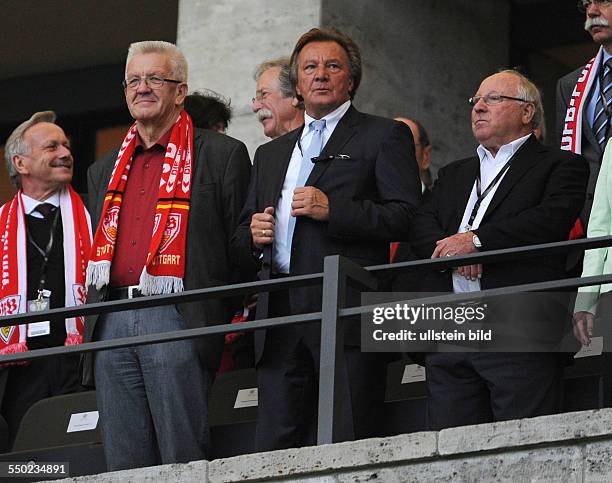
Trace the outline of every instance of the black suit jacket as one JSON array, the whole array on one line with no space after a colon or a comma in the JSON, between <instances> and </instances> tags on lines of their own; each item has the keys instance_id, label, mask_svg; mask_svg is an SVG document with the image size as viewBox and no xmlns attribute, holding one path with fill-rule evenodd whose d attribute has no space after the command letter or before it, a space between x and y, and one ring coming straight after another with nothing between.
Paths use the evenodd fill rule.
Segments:
<instances>
[{"instance_id":1,"label":"black suit jacket","mask_svg":"<svg viewBox=\"0 0 612 483\"><path fill-rule=\"evenodd\" d=\"M350 156L342 160L338 157L317 162L306 183L319 189L329 197L329 221L321 222L305 217L297 217L291 250L291 274L296 275L322 272L324 256L341 254L364 266L388 263L390 241L407 239L409 221L420 198L421 188L411 132L406 125L392 120L361 113L351 106L339 122L321 154L321 158L342 154ZM252 215L270 206L277 207L292 152L302 132L300 128L259 147L255 155L249 193L233 243L244 267L252 264L250 222ZM292 289L290 300L291 310L294 314L320 310L321 302L321 287ZM350 343L359 344L358 330L347 330L345 340ZM269 265L272 250L268 248L265 262ZM258 346L256 350L259 357L262 347Z\"/></svg>"},{"instance_id":2,"label":"black suit jacket","mask_svg":"<svg viewBox=\"0 0 612 483\"><path fill-rule=\"evenodd\" d=\"M482 242L482 250L492 250L567 240L569 232L584 202L588 173L588 168L582 157L572 153L541 145L532 135L514 155L509 169L496 190L478 229L474 230ZM438 179L430 195L418 210L411 223L411 243L419 258L429 258L434 250L436 241L457 233L480 166L478 156L453 162L438 172ZM486 289L565 278L565 256L550 256L488 264L484 264L480 288ZM452 272L429 271L423 281L423 291L436 292L452 291ZM525 315L520 304L513 304L514 315L507 313L507 320L518 321ZM554 333L548 332L552 339L557 339L562 335L563 325L559 320L554 321Z\"/></svg>"},{"instance_id":3,"label":"black suit jacket","mask_svg":"<svg viewBox=\"0 0 612 483\"><path fill-rule=\"evenodd\" d=\"M587 160L590 171L585 204L580 216L586 232L588 220L592 206L594 193L603 153L587 120L586 109L591 97L590 92L583 102L584 102L582 121L582 134L581 155ZM565 117L570 100L578 78L584 68L584 65L578 69L560 78L557 84L556 107L557 146L560 146Z\"/></svg>"},{"instance_id":4,"label":"black suit jacket","mask_svg":"<svg viewBox=\"0 0 612 483\"><path fill-rule=\"evenodd\" d=\"M246 196L251 166L247 150L243 143L230 137L211 130L195 129L191 202L187 231L184 289L188 290L228 284L243 278L230 257L229 241L238 223L239 216ZM178 305L179 312L183 315L190 328L229 323L234 306L226 300L210 299L204 301ZM98 225L106 191L117 154L115 150L92 165L88 170L89 206L93 228ZM207 368L216 370L223 350L223 336L196 339L200 359ZM93 383L93 359L90 353L83 358L82 373L83 384L89 385ZM84 341L95 340L95 329L97 316L86 317ZM99 291L90 285L88 289L88 302L104 301L106 297L106 286Z\"/></svg>"}]
</instances>

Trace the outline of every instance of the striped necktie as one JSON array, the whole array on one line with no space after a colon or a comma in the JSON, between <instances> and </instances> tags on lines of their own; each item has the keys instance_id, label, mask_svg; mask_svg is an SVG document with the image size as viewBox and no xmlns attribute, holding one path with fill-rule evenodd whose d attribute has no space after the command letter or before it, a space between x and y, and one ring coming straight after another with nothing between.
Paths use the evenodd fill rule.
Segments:
<instances>
[{"instance_id":1,"label":"striped necktie","mask_svg":"<svg viewBox=\"0 0 612 483\"><path fill-rule=\"evenodd\" d=\"M602 150L604 149L608 136L610 116L606 111L603 100L604 98L608 108L608 113L612 102L612 96L610 90L612 87L612 69L610 65L612 59L609 59L605 64L603 79L603 89L598 90L599 97L595 109L595 115L592 130ZM603 91L604 95L602 97L599 93Z\"/></svg>"}]
</instances>

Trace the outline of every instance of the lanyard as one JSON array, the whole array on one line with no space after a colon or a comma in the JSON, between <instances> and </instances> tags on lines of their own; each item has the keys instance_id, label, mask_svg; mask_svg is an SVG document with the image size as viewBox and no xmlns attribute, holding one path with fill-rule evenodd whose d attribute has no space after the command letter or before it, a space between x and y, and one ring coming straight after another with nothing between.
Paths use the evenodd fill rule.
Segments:
<instances>
[{"instance_id":1,"label":"lanyard","mask_svg":"<svg viewBox=\"0 0 612 483\"><path fill-rule=\"evenodd\" d=\"M26 223L27 236L30 242L37 250L43 258L43 262L41 268L41 276L38 291L38 299L41 299L45 284L46 278L47 265L54 241L54 233L58 223L60 209L56 208L50 232L49 240L44 250L35 242L30 232L29 228Z\"/></svg>"},{"instance_id":2,"label":"lanyard","mask_svg":"<svg viewBox=\"0 0 612 483\"><path fill-rule=\"evenodd\" d=\"M479 210L481 204L484 199L490 192L499 182L503 176L510 166L511 159L509 159L503 166L499 172L489 184L481 194L481 181L480 168L477 175L476 184L476 189L477 199L475 204L472 210L468 223L466 227L467 231L470 231Z\"/></svg>"},{"instance_id":3,"label":"lanyard","mask_svg":"<svg viewBox=\"0 0 612 483\"><path fill-rule=\"evenodd\" d=\"M607 119L606 124L606 130L604 139L608 139L608 134L610 126L610 120L612 113L605 95L604 80L604 75L605 65L603 61L604 55L602 55L600 62L600 68L598 69L599 89L599 93L603 108Z\"/></svg>"}]
</instances>

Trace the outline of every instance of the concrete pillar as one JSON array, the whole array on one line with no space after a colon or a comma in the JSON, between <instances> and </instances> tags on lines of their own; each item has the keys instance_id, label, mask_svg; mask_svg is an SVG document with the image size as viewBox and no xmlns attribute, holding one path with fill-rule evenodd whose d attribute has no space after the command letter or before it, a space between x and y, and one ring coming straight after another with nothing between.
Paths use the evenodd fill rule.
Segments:
<instances>
[{"instance_id":1,"label":"concrete pillar","mask_svg":"<svg viewBox=\"0 0 612 483\"><path fill-rule=\"evenodd\" d=\"M270 140L265 136L251 109L251 100L255 93L254 69L261 61L290 54L297 39L304 32L320 24L320 1L285 0L180 0L177 36L177 44L186 55L190 67L189 82L190 90L209 88L231 99L234 115L227 133L245 142L252 157L257 146Z\"/></svg>"},{"instance_id":2,"label":"concrete pillar","mask_svg":"<svg viewBox=\"0 0 612 483\"><path fill-rule=\"evenodd\" d=\"M363 80L355 100L356 107L366 112L391 117L402 115L420 120L429 132L434 146L434 169L454 160L473 154L476 144L471 134L467 98L475 93L482 79L509 62L509 0L311 0L307 2L298 0L180 0L177 41L190 62L190 89L206 87L231 97L235 115L228 133L244 141L252 155L257 146L267 140L250 110L250 100L254 94L253 68L262 60L290 53L299 35L316 25L336 26L353 37L363 51Z\"/></svg>"},{"instance_id":3,"label":"concrete pillar","mask_svg":"<svg viewBox=\"0 0 612 483\"><path fill-rule=\"evenodd\" d=\"M363 111L388 117L403 116L418 119L429 133L433 148L432 160L434 171L454 160L473 155L477 145L472 136L470 122L470 108L467 101L476 91L482 79L509 63L509 2L505 0L379 0L375 2L364 0L322 0L322 24L336 26L351 36L360 47L363 59L363 79L354 104Z\"/></svg>"}]
</instances>

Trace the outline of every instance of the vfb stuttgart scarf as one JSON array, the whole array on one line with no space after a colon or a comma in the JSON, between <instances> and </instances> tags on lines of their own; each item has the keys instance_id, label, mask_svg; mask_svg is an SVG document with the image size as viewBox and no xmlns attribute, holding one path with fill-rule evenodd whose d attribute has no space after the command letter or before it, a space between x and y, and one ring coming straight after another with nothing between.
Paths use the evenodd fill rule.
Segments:
<instances>
[{"instance_id":1,"label":"vfb stuttgart scarf","mask_svg":"<svg viewBox=\"0 0 612 483\"><path fill-rule=\"evenodd\" d=\"M0 316L6 316L27 312L27 241L24 210L21 191L12 200L0 208L0 227L4 227L0 243L0 253L2 261L2 284L0 288ZM60 211L62 219L65 286L65 307L81 305L85 302L85 274L87 259L91 246L91 225L89 216L80 197L69 185L60 192ZM27 326L23 325L0 327L0 355L26 351ZM82 317L65 319L67 337L64 345L74 345L82 342L83 324Z\"/></svg>"},{"instance_id":2,"label":"vfb stuttgart scarf","mask_svg":"<svg viewBox=\"0 0 612 483\"><path fill-rule=\"evenodd\" d=\"M582 125L583 111L586 105L585 102L592 87L598 71L603 53L603 47L600 47L597 55L586 64L579 76L571 96L566 113L563 128L561 140L561 149L581 154L582 132Z\"/></svg>"},{"instance_id":3,"label":"vfb stuttgart scarf","mask_svg":"<svg viewBox=\"0 0 612 483\"><path fill-rule=\"evenodd\" d=\"M185 266L185 251L187 224L190 205L193 143L193 127L192 120L186 112L182 111L172 130L164 159L155 214L153 233L144 268L141 274L138 288L145 295L176 292L182 291ZM93 285L98 289L109 283L110 273L117 237L117 229L121 210L123 195L130 172L130 168L135 147L137 132L135 123L128 132L119 151L112 173L105 198L99 225L96 231L87 272L87 285Z\"/></svg>"}]
</instances>

